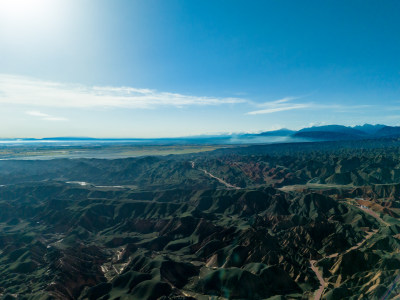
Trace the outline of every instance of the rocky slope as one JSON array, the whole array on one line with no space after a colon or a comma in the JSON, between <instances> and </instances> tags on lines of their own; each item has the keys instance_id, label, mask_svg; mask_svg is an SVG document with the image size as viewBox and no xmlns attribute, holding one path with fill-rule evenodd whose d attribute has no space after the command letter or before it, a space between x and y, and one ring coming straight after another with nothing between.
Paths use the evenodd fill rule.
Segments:
<instances>
[{"instance_id":1,"label":"rocky slope","mask_svg":"<svg viewBox=\"0 0 400 300\"><path fill-rule=\"evenodd\" d=\"M244 153L242 148L235 153L231 149L223 153L110 160L0 161L0 297L7 299L207 299L211 297L230 299L301 299L314 298L318 289L324 299L380 299L390 288L400 270L399 174L394 170L400 169L396 151L389 149L360 150L350 149L341 150L295 151L291 153Z\"/></svg>"}]
</instances>

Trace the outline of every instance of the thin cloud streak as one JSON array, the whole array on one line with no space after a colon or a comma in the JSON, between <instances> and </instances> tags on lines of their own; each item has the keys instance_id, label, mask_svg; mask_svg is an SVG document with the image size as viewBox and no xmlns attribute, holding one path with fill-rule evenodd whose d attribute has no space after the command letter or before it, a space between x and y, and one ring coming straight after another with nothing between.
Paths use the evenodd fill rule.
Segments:
<instances>
[{"instance_id":1,"label":"thin cloud streak","mask_svg":"<svg viewBox=\"0 0 400 300\"><path fill-rule=\"evenodd\" d=\"M253 111L246 113L249 115L268 114L278 112L292 110L297 109L301 109L311 107L307 104L297 104L295 105L287 106L272 108L265 109L261 110Z\"/></svg>"},{"instance_id":2,"label":"thin cloud streak","mask_svg":"<svg viewBox=\"0 0 400 300\"><path fill-rule=\"evenodd\" d=\"M302 97L286 97L284 98L259 104L256 106L263 107L267 107L264 109L247 112L246 115L251 115L268 114L285 111L300 109L323 110L330 110L333 112L350 112L357 109L361 109L370 108L374 107L374 105L349 105L349 106L337 104L333 104L329 105L319 104L311 102L307 103L292 103L291 101L301 98Z\"/></svg>"},{"instance_id":3,"label":"thin cloud streak","mask_svg":"<svg viewBox=\"0 0 400 300\"><path fill-rule=\"evenodd\" d=\"M13 76L4 74L0 76L0 103L44 107L75 108L83 108L106 107L148 109L169 106L177 107L192 106L212 106L228 104L235 104L249 102L245 99L233 98L204 97L165 92L160 92L148 89L141 89L130 87L102 87L96 86L92 87L79 85L72 85L45 81L18 76Z\"/></svg>"},{"instance_id":4,"label":"thin cloud streak","mask_svg":"<svg viewBox=\"0 0 400 300\"><path fill-rule=\"evenodd\" d=\"M301 109L307 108L311 106L311 104L305 103L300 103L294 104L290 102L292 101L299 98L300 97L286 97L284 98L268 102L257 104L257 106L261 107L265 107L264 109L252 111L245 114L249 115L268 114L278 112L286 111L290 110Z\"/></svg>"},{"instance_id":5,"label":"thin cloud streak","mask_svg":"<svg viewBox=\"0 0 400 300\"><path fill-rule=\"evenodd\" d=\"M256 105L263 107L265 106L269 107L274 106L278 106L282 104L282 103L286 103L296 99L298 99L301 97L284 97L284 98L268 102L260 103Z\"/></svg>"},{"instance_id":6,"label":"thin cloud streak","mask_svg":"<svg viewBox=\"0 0 400 300\"><path fill-rule=\"evenodd\" d=\"M43 113L39 111L28 111L24 113L26 114L35 117L37 117L41 119L41 120L50 121L66 121L69 119L62 117L58 117L54 116L44 113Z\"/></svg>"}]
</instances>

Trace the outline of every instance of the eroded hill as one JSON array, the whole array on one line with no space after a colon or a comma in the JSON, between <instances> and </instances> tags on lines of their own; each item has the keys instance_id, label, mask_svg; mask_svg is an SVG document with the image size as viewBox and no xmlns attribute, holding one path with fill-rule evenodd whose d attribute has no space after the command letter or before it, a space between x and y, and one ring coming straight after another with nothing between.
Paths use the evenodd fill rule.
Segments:
<instances>
[{"instance_id":1,"label":"eroded hill","mask_svg":"<svg viewBox=\"0 0 400 300\"><path fill-rule=\"evenodd\" d=\"M400 162L394 149L297 151L281 154L270 152L243 153L243 148L234 153L230 148L228 153L221 153L111 160L0 161L0 295L8 299L207 299L214 296L223 299L279 299L283 297L291 299L378 299L387 295L390 300L397 292L395 288L389 293L400 270L399 174Z\"/></svg>"}]
</instances>

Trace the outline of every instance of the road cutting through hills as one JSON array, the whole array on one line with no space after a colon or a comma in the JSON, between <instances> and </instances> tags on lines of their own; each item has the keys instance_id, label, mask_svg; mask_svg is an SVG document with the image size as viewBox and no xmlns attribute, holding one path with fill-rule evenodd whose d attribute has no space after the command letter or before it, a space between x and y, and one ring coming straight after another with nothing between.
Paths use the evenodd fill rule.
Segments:
<instances>
[{"instance_id":1,"label":"road cutting through hills","mask_svg":"<svg viewBox=\"0 0 400 300\"><path fill-rule=\"evenodd\" d=\"M218 177L211 173L206 170L198 168L200 169L197 169L203 172L208 176L212 178L217 180L219 182L227 187L227 188L232 189L241 189L241 188L234 185L228 183L224 180L223 179ZM191 165L194 170L195 168L195 162L191 161Z\"/></svg>"},{"instance_id":2,"label":"road cutting through hills","mask_svg":"<svg viewBox=\"0 0 400 300\"><path fill-rule=\"evenodd\" d=\"M319 271L315 264L319 261L316 260L310 260L311 269L316 275L320 283L319 289L314 292L314 300L318 300L321 299L324 290L327 284L324 279L322 275ZM378 232L378 228L368 232L364 239L354 246L351 247L345 251L341 253L334 253L328 256L323 257L322 259L327 258L334 258L340 255L342 255L359 248L368 240ZM371 210L372 209L356 206L352 204L350 204L356 207L375 218L378 222L384 224L385 226L389 226L391 224L389 224L382 219L378 214Z\"/></svg>"}]
</instances>

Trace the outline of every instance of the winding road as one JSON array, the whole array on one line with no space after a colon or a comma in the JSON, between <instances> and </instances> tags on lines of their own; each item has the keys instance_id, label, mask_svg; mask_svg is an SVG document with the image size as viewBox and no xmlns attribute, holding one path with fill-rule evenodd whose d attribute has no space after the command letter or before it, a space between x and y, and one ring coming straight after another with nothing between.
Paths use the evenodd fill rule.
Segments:
<instances>
[{"instance_id":1,"label":"winding road","mask_svg":"<svg viewBox=\"0 0 400 300\"><path fill-rule=\"evenodd\" d=\"M310 260L310 263L312 271L314 272L320 283L319 289L314 292L314 300L320 300L324 290L327 284L324 279L322 275L318 269L315 264L319 261L316 260ZM378 232L378 228L368 232L364 239L354 246L351 247L345 251L341 253L335 253L328 256L323 257L322 259L327 258L333 258L347 253L353 250L355 250L359 248L368 240ZM378 214L368 208L363 208L358 206L352 205L354 206L374 217L378 221L386 226L390 225L381 218L380 218Z\"/></svg>"},{"instance_id":2,"label":"winding road","mask_svg":"<svg viewBox=\"0 0 400 300\"><path fill-rule=\"evenodd\" d=\"M314 299L320 299L325 288L326 284L322 275L319 271L315 265L315 263L318 261L314 260L310 260L310 263L312 271L315 273L320 283L320 287L319 288L314 294Z\"/></svg>"},{"instance_id":3,"label":"winding road","mask_svg":"<svg viewBox=\"0 0 400 300\"><path fill-rule=\"evenodd\" d=\"M315 260L310 260L311 269L316 275L320 283L320 285L319 289L315 291L314 296L314 300L319 300L321 297L327 283L324 279L322 275L319 271L317 267L316 268L315 263L319 261ZM367 233L366 237L360 242L357 245L353 246L345 251L341 253L335 253L328 256L323 257L322 259L327 258L333 258L339 256L339 254L345 254L353 250L355 250L359 248L369 239L375 234L379 231L376 229L372 231Z\"/></svg>"}]
</instances>

